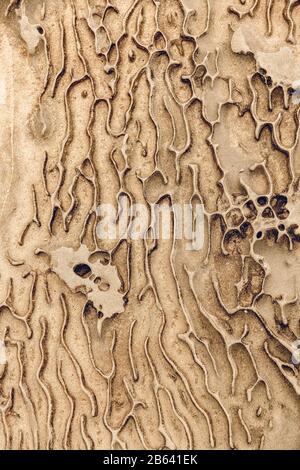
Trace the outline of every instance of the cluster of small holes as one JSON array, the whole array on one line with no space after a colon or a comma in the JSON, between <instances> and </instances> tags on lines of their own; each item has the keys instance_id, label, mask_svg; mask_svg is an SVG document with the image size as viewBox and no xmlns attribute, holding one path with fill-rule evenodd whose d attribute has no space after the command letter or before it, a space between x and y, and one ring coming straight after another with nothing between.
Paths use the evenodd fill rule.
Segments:
<instances>
[{"instance_id":1,"label":"cluster of small holes","mask_svg":"<svg viewBox=\"0 0 300 470\"><path fill-rule=\"evenodd\" d=\"M110 286L108 282L98 276L96 278L92 271L92 270L88 264L78 264L73 267L73 269L74 273L78 276L84 279L88 278L97 285L98 289L103 292L109 290Z\"/></svg>"},{"instance_id":2,"label":"cluster of small holes","mask_svg":"<svg viewBox=\"0 0 300 470\"><path fill-rule=\"evenodd\" d=\"M234 240L249 239L254 236L260 241L265 235L267 239L277 241L280 235L285 233L294 241L300 242L300 236L295 233L298 226L295 225L287 227L285 222L288 218L290 213L287 207L288 203L288 199L286 195L280 194L275 194L270 197L263 195L258 196L255 200L249 199L243 202L240 208L237 206L230 209L226 214L225 218L228 229L224 238L225 245ZM264 233L260 228L255 234L253 228L253 222L260 217L266 222L270 219L270 227L265 229Z\"/></svg>"}]
</instances>

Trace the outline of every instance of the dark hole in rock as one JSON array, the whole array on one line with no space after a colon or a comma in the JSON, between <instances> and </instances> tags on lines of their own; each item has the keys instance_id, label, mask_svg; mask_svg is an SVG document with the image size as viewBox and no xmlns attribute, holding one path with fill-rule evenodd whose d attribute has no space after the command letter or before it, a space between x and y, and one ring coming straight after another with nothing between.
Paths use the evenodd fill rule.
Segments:
<instances>
[{"instance_id":1,"label":"dark hole in rock","mask_svg":"<svg viewBox=\"0 0 300 470\"><path fill-rule=\"evenodd\" d=\"M109 283L99 277L97 277L94 281L94 282L98 287L100 291L104 292L108 291L110 287Z\"/></svg>"},{"instance_id":2,"label":"dark hole in rock","mask_svg":"<svg viewBox=\"0 0 300 470\"><path fill-rule=\"evenodd\" d=\"M115 71L114 67L107 67L109 68L105 69L105 71L107 75L111 75L115 73Z\"/></svg>"},{"instance_id":3,"label":"dark hole in rock","mask_svg":"<svg viewBox=\"0 0 300 470\"><path fill-rule=\"evenodd\" d=\"M236 239L240 239L241 237L240 232L238 230L234 229L226 233L225 238L225 242L229 242L234 240Z\"/></svg>"},{"instance_id":4,"label":"dark hole in rock","mask_svg":"<svg viewBox=\"0 0 300 470\"><path fill-rule=\"evenodd\" d=\"M43 35L44 33L44 31L42 27L41 26L37 26L37 30L39 34Z\"/></svg>"},{"instance_id":5,"label":"dark hole in rock","mask_svg":"<svg viewBox=\"0 0 300 470\"><path fill-rule=\"evenodd\" d=\"M268 208L265 208L262 214L262 217L267 218L274 218L274 214L271 208L270 207L266 207Z\"/></svg>"},{"instance_id":6,"label":"dark hole in rock","mask_svg":"<svg viewBox=\"0 0 300 470\"><path fill-rule=\"evenodd\" d=\"M83 316L88 316L93 310L94 309L93 304L91 301L89 301L85 304L84 309L83 313L85 315Z\"/></svg>"},{"instance_id":7,"label":"dark hole in rock","mask_svg":"<svg viewBox=\"0 0 300 470\"><path fill-rule=\"evenodd\" d=\"M266 231L267 239L272 241L277 242L278 238L278 232L276 228L271 228L273 229L269 229Z\"/></svg>"},{"instance_id":8,"label":"dark hole in rock","mask_svg":"<svg viewBox=\"0 0 300 470\"><path fill-rule=\"evenodd\" d=\"M298 228L300 227L296 224L292 224L288 229L288 233L291 238L293 242L295 242L299 243L300 241L300 234L295 232L297 231L296 230L300 229Z\"/></svg>"},{"instance_id":9,"label":"dark hole in rock","mask_svg":"<svg viewBox=\"0 0 300 470\"><path fill-rule=\"evenodd\" d=\"M280 231L284 231L285 229L285 225L284 224L280 224L278 227L278 228Z\"/></svg>"},{"instance_id":10,"label":"dark hole in rock","mask_svg":"<svg viewBox=\"0 0 300 470\"><path fill-rule=\"evenodd\" d=\"M242 238L246 238L248 236L252 236L253 234L253 230L251 224L249 222L245 222L240 226L240 230L242 237Z\"/></svg>"},{"instance_id":11,"label":"dark hole in rock","mask_svg":"<svg viewBox=\"0 0 300 470\"><path fill-rule=\"evenodd\" d=\"M261 206L263 206L267 204L268 202L268 198L265 196L261 196L257 198L257 203Z\"/></svg>"},{"instance_id":12,"label":"dark hole in rock","mask_svg":"<svg viewBox=\"0 0 300 470\"><path fill-rule=\"evenodd\" d=\"M287 219L290 213L289 210L285 209L283 209L277 212L277 217L281 220Z\"/></svg>"},{"instance_id":13,"label":"dark hole in rock","mask_svg":"<svg viewBox=\"0 0 300 470\"><path fill-rule=\"evenodd\" d=\"M231 253L235 253L239 251L239 246L243 238L239 230L233 229L235 230L231 230L225 234L224 241L224 246L227 251Z\"/></svg>"},{"instance_id":14,"label":"dark hole in rock","mask_svg":"<svg viewBox=\"0 0 300 470\"><path fill-rule=\"evenodd\" d=\"M73 270L75 274L83 278L88 278L91 273L91 268L86 264L79 264L75 266L74 266Z\"/></svg>"},{"instance_id":15,"label":"dark hole in rock","mask_svg":"<svg viewBox=\"0 0 300 470\"><path fill-rule=\"evenodd\" d=\"M279 194L278 194L271 199L271 205L275 210L279 210L285 207L288 201L288 199L286 196Z\"/></svg>"},{"instance_id":16,"label":"dark hole in rock","mask_svg":"<svg viewBox=\"0 0 300 470\"><path fill-rule=\"evenodd\" d=\"M257 214L257 210L253 202L253 201L250 200L246 202L244 206L244 214L246 218L250 220L254 220L256 218Z\"/></svg>"},{"instance_id":17,"label":"dark hole in rock","mask_svg":"<svg viewBox=\"0 0 300 470\"><path fill-rule=\"evenodd\" d=\"M285 219L289 216L289 212L287 208L285 207L288 202L288 198L285 196L280 194L275 196L271 199L271 205L279 219Z\"/></svg>"},{"instance_id":18,"label":"dark hole in rock","mask_svg":"<svg viewBox=\"0 0 300 470\"><path fill-rule=\"evenodd\" d=\"M262 238L263 234L260 230L257 234L257 238L260 239Z\"/></svg>"}]
</instances>

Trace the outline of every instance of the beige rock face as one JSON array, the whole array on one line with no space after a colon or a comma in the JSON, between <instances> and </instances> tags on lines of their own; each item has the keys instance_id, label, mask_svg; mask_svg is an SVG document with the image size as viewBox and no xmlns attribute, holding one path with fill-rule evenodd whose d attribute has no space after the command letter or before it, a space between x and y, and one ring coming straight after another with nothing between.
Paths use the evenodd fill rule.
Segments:
<instances>
[{"instance_id":1,"label":"beige rock face","mask_svg":"<svg viewBox=\"0 0 300 470\"><path fill-rule=\"evenodd\" d=\"M299 311L300 275L300 154L299 131L300 77L300 8L297 0L1 0L0 5L0 425L0 449L300 449ZM142 204L150 212L153 203L163 206L204 204L204 245L200 250L188 249L186 241L174 236L174 220L170 238L154 238L150 225L146 239L135 239L127 232L112 241L98 238L99 204L112 204L116 210L121 196L131 205Z\"/></svg>"}]
</instances>

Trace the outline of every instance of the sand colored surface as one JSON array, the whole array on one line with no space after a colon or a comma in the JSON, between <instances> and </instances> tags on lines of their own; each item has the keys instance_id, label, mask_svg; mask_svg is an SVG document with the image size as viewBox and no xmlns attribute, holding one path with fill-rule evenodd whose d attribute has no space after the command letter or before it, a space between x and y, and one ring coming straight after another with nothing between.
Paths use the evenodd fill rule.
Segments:
<instances>
[{"instance_id":1,"label":"sand colored surface","mask_svg":"<svg viewBox=\"0 0 300 470\"><path fill-rule=\"evenodd\" d=\"M299 140L300 70L300 5L293 0L1 0L0 9L0 449L300 449L300 378L299 374L300 304L300 144ZM187 250L186 241L174 238L135 240L129 237L101 241L97 235L98 204L112 204L117 210L119 197L143 206L202 203L204 207L204 245L200 251Z\"/></svg>"}]
</instances>

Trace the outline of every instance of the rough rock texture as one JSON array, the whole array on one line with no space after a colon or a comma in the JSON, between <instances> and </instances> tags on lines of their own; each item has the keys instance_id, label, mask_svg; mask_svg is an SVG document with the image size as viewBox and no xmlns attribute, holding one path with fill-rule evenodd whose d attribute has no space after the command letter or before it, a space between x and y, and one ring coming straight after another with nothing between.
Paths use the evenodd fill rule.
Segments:
<instances>
[{"instance_id":1,"label":"rough rock texture","mask_svg":"<svg viewBox=\"0 0 300 470\"><path fill-rule=\"evenodd\" d=\"M0 7L0 449L213 449L300 449L299 365L291 358L300 335L299 321L300 259L299 234L300 202L299 180L300 172L299 111L300 96L300 2L296 0L1 0ZM183 240L99 240L96 231L99 202L117 205L120 196L141 205L203 202L205 210L205 242L202 251L187 251Z\"/></svg>"}]
</instances>

